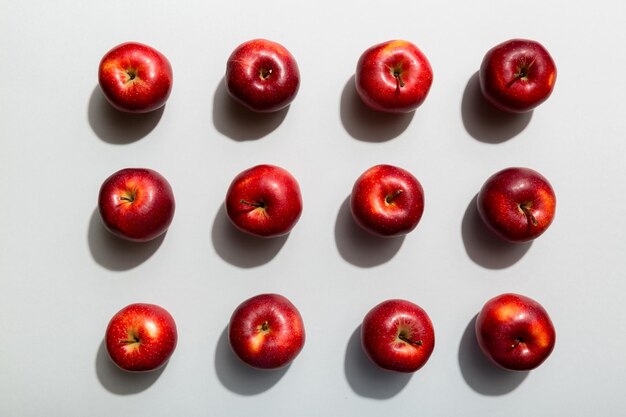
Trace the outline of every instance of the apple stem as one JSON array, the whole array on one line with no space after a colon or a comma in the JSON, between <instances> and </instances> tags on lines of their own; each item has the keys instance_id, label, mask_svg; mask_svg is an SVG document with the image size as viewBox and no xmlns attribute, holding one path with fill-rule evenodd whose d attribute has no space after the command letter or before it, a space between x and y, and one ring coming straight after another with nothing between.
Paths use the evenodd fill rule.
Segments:
<instances>
[{"instance_id":1,"label":"apple stem","mask_svg":"<svg viewBox=\"0 0 626 417\"><path fill-rule=\"evenodd\" d=\"M261 326L261 330L265 332L269 330L269 325L267 321L264 321Z\"/></svg>"},{"instance_id":2,"label":"apple stem","mask_svg":"<svg viewBox=\"0 0 626 417\"><path fill-rule=\"evenodd\" d=\"M125 192L125 194L119 198L122 201L133 203L135 199L137 194L136 190L131 190L133 191L129 191Z\"/></svg>"},{"instance_id":3,"label":"apple stem","mask_svg":"<svg viewBox=\"0 0 626 417\"><path fill-rule=\"evenodd\" d=\"M126 73L129 78L128 77L128 81L131 81L135 79L137 75L137 71L134 69L129 69L125 71L127 72Z\"/></svg>"},{"instance_id":4,"label":"apple stem","mask_svg":"<svg viewBox=\"0 0 626 417\"><path fill-rule=\"evenodd\" d=\"M387 204L391 204L399 195L403 193L403 191L402 189L398 189L400 190L396 190L393 194L388 194L385 199L385 201Z\"/></svg>"},{"instance_id":5,"label":"apple stem","mask_svg":"<svg viewBox=\"0 0 626 417\"><path fill-rule=\"evenodd\" d=\"M398 87L404 87L405 85L404 81L402 80L401 75L399 71L394 71L392 75L396 78Z\"/></svg>"},{"instance_id":6,"label":"apple stem","mask_svg":"<svg viewBox=\"0 0 626 417\"><path fill-rule=\"evenodd\" d=\"M266 206L264 202L251 202L241 199L239 203L244 204L259 208L265 208Z\"/></svg>"},{"instance_id":7,"label":"apple stem","mask_svg":"<svg viewBox=\"0 0 626 417\"><path fill-rule=\"evenodd\" d=\"M532 67L536 60L536 57L534 57L532 61L526 66L523 66L520 70L520 77L527 77L529 71L531 67Z\"/></svg>"},{"instance_id":8,"label":"apple stem","mask_svg":"<svg viewBox=\"0 0 626 417\"><path fill-rule=\"evenodd\" d=\"M401 334L397 337L400 339L410 344L418 346L422 346L423 342L420 340L415 341L409 338L402 334Z\"/></svg>"},{"instance_id":9,"label":"apple stem","mask_svg":"<svg viewBox=\"0 0 626 417\"><path fill-rule=\"evenodd\" d=\"M508 84L509 87L519 79L523 79L527 77L530 69L536 61L536 56L527 66L525 62L521 64L518 70L519 71L514 74L514 78Z\"/></svg>"},{"instance_id":10,"label":"apple stem","mask_svg":"<svg viewBox=\"0 0 626 417\"><path fill-rule=\"evenodd\" d=\"M538 222L535 217L531 212L529 208L526 204L521 204L519 207L523 212L526 216L528 220L533 226L537 226Z\"/></svg>"},{"instance_id":11,"label":"apple stem","mask_svg":"<svg viewBox=\"0 0 626 417\"><path fill-rule=\"evenodd\" d=\"M520 338L516 338L512 346L511 345L511 349L513 349L517 347L523 340Z\"/></svg>"}]
</instances>

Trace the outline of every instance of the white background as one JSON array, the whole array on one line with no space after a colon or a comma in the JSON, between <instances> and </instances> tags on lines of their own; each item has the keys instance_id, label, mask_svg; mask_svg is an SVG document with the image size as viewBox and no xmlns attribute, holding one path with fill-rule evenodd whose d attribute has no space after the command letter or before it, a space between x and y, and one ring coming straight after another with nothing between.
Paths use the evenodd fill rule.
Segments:
<instances>
[{"instance_id":1,"label":"white background","mask_svg":"<svg viewBox=\"0 0 626 417\"><path fill-rule=\"evenodd\" d=\"M0 8L0 416L244 416L377 416L392 413L435 416L555 416L622 415L626 365L624 197L626 109L625 2L593 1L582 7L567 1L378 2L212 1L2 1ZM527 375L496 370L478 353L471 327L476 314L487 299L508 290L532 296L547 308L557 328L557 347L543 366ZM529 166L550 179L558 198L556 219L550 229L531 245L507 246L490 238L476 218L473 199L486 177L507 166ZM477 93L476 72L486 50L512 36L537 39L552 53L559 71L554 95L530 115L503 118L486 109ZM244 299L262 292L279 292L292 300L304 317L308 340L299 358L286 370L261 374L236 362L223 335L232 310ZM364 110L355 95L351 78L360 53L372 44L395 38L411 39L427 54L436 75L428 99L414 114L400 117L379 116ZM142 246L121 243L104 232L95 208L101 181L118 169L136 166L155 168L171 181L177 201L177 213L166 237ZM264 242L246 238L230 226L221 207L229 182L238 172L258 163L273 163L290 170L302 185L304 216L287 238ZM232 104L222 85L226 59L238 43L261 36L283 43L298 60L302 78L300 93L288 110L271 116L251 116ZM425 187L426 209L419 227L404 239L378 241L356 230L345 204L354 180L367 168L378 163L396 164L412 171ZM374 304L391 297L411 299L427 310L435 325L437 344L429 363L412 377L377 371L360 351L357 329L364 315ZM173 64L175 84L165 110L143 117L126 117L106 105L97 86L97 65L104 52L128 39L144 42L162 51ZM165 370L156 373L130 376L113 367L101 345L105 328L113 313L133 301L164 305L177 320L180 344Z\"/></svg>"}]
</instances>

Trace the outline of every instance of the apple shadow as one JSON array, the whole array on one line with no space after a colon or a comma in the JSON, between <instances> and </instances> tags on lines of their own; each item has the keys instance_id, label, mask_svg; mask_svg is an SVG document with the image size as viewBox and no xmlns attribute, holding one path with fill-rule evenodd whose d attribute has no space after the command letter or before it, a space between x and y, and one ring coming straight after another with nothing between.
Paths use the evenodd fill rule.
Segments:
<instances>
[{"instance_id":1,"label":"apple shadow","mask_svg":"<svg viewBox=\"0 0 626 417\"><path fill-rule=\"evenodd\" d=\"M382 142L390 140L398 136L406 130L415 114L414 111L407 113L387 113L372 110L365 105L357 93L355 83L355 76L353 75L346 83L342 92L340 103L340 117L345 130L355 139L368 142Z\"/></svg>"},{"instance_id":2,"label":"apple shadow","mask_svg":"<svg viewBox=\"0 0 626 417\"><path fill-rule=\"evenodd\" d=\"M268 390L277 383L285 374L289 368L290 364L282 368L271 370L264 370L253 368L242 361L232 352L228 338L228 325L222 332L218 340L215 353L215 369L219 380L224 387L237 394L248 396L257 395Z\"/></svg>"},{"instance_id":3,"label":"apple shadow","mask_svg":"<svg viewBox=\"0 0 626 417\"><path fill-rule=\"evenodd\" d=\"M148 135L157 125L163 114L165 106L148 113L128 113L115 109L106 99L100 89L99 85L96 85L92 92L88 106L88 120L91 127L95 134L103 141L111 144L120 145L134 142Z\"/></svg>"},{"instance_id":4,"label":"apple shadow","mask_svg":"<svg viewBox=\"0 0 626 417\"><path fill-rule=\"evenodd\" d=\"M338 251L344 260L356 266L363 268L367 268L383 264L392 259L400 249L403 243L405 236L386 238L375 236L362 229L353 219L350 208L350 195L343 202L338 213L335 225L335 240Z\"/></svg>"},{"instance_id":5,"label":"apple shadow","mask_svg":"<svg viewBox=\"0 0 626 417\"><path fill-rule=\"evenodd\" d=\"M359 325L352 334L347 345L344 364L345 375L348 382L353 391L360 396L369 398L382 400L391 398L398 394L408 383L413 375L412 373L402 373L385 370L372 363L363 351L361 343L361 325Z\"/></svg>"},{"instance_id":6,"label":"apple shadow","mask_svg":"<svg viewBox=\"0 0 626 417\"><path fill-rule=\"evenodd\" d=\"M529 123L532 117L532 111L520 114L504 112L496 108L484 98L481 92L478 71L471 76L467 83L462 98L461 109L462 121L467 132L474 138L482 142L495 144L503 142L514 137L523 131Z\"/></svg>"},{"instance_id":7,"label":"apple shadow","mask_svg":"<svg viewBox=\"0 0 626 417\"><path fill-rule=\"evenodd\" d=\"M99 346L96 356L95 367L97 377L102 386L110 392L119 395L130 395L139 393L146 390L155 383L167 366L167 363L157 370L146 372L128 372L121 369L111 360L106 349L104 339Z\"/></svg>"},{"instance_id":8,"label":"apple shadow","mask_svg":"<svg viewBox=\"0 0 626 417\"><path fill-rule=\"evenodd\" d=\"M511 371L500 368L494 364L484 355L479 346L476 337L475 328L476 314L468 324L464 332L459 345L458 358L460 369L463 377L466 382L474 391L487 396L499 396L504 395L513 391L525 380L529 373L526 371Z\"/></svg>"},{"instance_id":9,"label":"apple shadow","mask_svg":"<svg viewBox=\"0 0 626 417\"><path fill-rule=\"evenodd\" d=\"M254 140L259 139L267 135L276 129L282 123L286 116L290 106L275 112L263 113L254 112L248 109L229 96L224 77L222 77L214 93L212 118L215 128L222 134L234 140L239 141Z\"/></svg>"},{"instance_id":10,"label":"apple shadow","mask_svg":"<svg viewBox=\"0 0 626 417\"><path fill-rule=\"evenodd\" d=\"M470 202L466 210L462 221L461 232L464 245L467 254L472 261L488 269L504 269L509 267L516 263L527 253L533 242L517 243L510 243L500 238L491 232L484 224L478 213L477 204L477 194Z\"/></svg>"},{"instance_id":11,"label":"apple shadow","mask_svg":"<svg viewBox=\"0 0 626 417\"><path fill-rule=\"evenodd\" d=\"M97 208L93 212L89 223L87 237L88 245L93 259L100 265L112 271L123 271L132 269L140 265L152 256L158 249L161 245L165 237L165 233L150 241L146 242L133 242L124 240L110 233L104 226Z\"/></svg>"},{"instance_id":12,"label":"apple shadow","mask_svg":"<svg viewBox=\"0 0 626 417\"><path fill-rule=\"evenodd\" d=\"M223 203L215 217L211 233L213 246L217 254L224 260L233 265L243 268L253 268L270 262L278 253L287 241L289 234L282 236L271 238L263 238L250 235L239 230L230 222Z\"/></svg>"}]
</instances>

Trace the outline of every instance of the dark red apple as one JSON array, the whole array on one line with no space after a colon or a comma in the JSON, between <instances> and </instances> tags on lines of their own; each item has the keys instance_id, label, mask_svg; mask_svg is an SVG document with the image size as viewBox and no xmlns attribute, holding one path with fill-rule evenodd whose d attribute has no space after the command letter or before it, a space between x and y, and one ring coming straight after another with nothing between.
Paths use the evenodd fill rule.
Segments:
<instances>
[{"instance_id":1,"label":"dark red apple","mask_svg":"<svg viewBox=\"0 0 626 417\"><path fill-rule=\"evenodd\" d=\"M404 113L414 111L423 103L427 96L433 80L433 73L429 62L423 52L412 43L404 40L392 40L375 45L369 48L363 53L358 61L355 76L356 89L363 102L369 107L375 110L385 112Z\"/></svg>"},{"instance_id":2,"label":"dark red apple","mask_svg":"<svg viewBox=\"0 0 626 417\"><path fill-rule=\"evenodd\" d=\"M404 169L389 165L376 165L363 173L354 184L350 199L350 206L353 217L358 225L370 233L382 237L392 237L404 235L412 231L418 224L422 216L424 208L424 194L422 186L414 176Z\"/></svg>"},{"instance_id":3,"label":"dark red apple","mask_svg":"<svg viewBox=\"0 0 626 417\"><path fill-rule=\"evenodd\" d=\"M546 49L537 41L522 39L511 39L496 46L487 52L482 62L479 72L481 90L485 98L496 107L504 111L518 113L528 112L542 103L551 95L555 84L557 72L555 63Z\"/></svg>"},{"instance_id":4,"label":"dark red apple","mask_svg":"<svg viewBox=\"0 0 626 417\"><path fill-rule=\"evenodd\" d=\"M362 346L366 355L376 364L382 368L393 371L402 372L415 372L424 366L434 350L435 338L432 322L426 312L419 306L409 301L397 299L393 299L382 302L369 311L362 322L361 336Z\"/></svg>"},{"instance_id":5,"label":"dark red apple","mask_svg":"<svg viewBox=\"0 0 626 417\"><path fill-rule=\"evenodd\" d=\"M300 76L297 62L290 52L283 46L275 42L264 39L254 39L239 45L228 58L225 79L227 90L231 97L252 111L261 112L273 112L284 108L292 102L297 94L300 82Z\"/></svg>"},{"instance_id":6,"label":"dark red apple","mask_svg":"<svg viewBox=\"0 0 626 417\"><path fill-rule=\"evenodd\" d=\"M528 297L511 293L500 295L489 300L481 310L476 320L476 333L478 342L485 355L497 365L507 370L524 371L534 369L543 363L552 352L555 344L556 336L553 324L546 310L536 301Z\"/></svg>"},{"instance_id":7,"label":"dark red apple","mask_svg":"<svg viewBox=\"0 0 626 417\"><path fill-rule=\"evenodd\" d=\"M98 77L100 87L106 98L115 108L122 111L134 113L146 113L162 107L166 102L171 92L173 81L173 75L171 66L167 58L161 53L150 46L135 42L127 42L115 47L105 54L99 65Z\"/></svg>"},{"instance_id":8,"label":"dark red apple","mask_svg":"<svg viewBox=\"0 0 626 417\"><path fill-rule=\"evenodd\" d=\"M303 204L299 185L295 178L285 169L271 165L258 165L242 172L235 177L227 192L225 203L227 215L231 221L239 230L260 237L275 237L289 233L300 218Z\"/></svg>"},{"instance_id":9,"label":"dark red apple","mask_svg":"<svg viewBox=\"0 0 626 417\"><path fill-rule=\"evenodd\" d=\"M106 348L113 362L123 370L136 372L156 370L164 365L172 355L177 344L177 328L174 320L167 310L157 305L152 304L136 303L127 306L114 315L110 321L106 330L105 340Z\"/></svg>"},{"instance_id":10,"label":"dark red apple","mask_svg":"<svg viewBox=\"0 0 626 417\"><path fill-rule=\"evenodd\" d=\"M488 178L482 187L477 198L477 206L479 215L487 227L498 236L510 242L524 242L532 240L544 233L554 219L556 207L556 197L553 189L547 179L534 170L527 168L512 167L500 171Z\"/></svg>"},{"instance_id":11,"label":"dark red apple","mask_svg":"<svg viewBox=\"0 0 626 417\"><path fill-rule=\"evenodd\" d=\"M166 179L155 170L140 168L127 168L116 172L106 179L101 186L98 199L98 206L99 212L105 226L110 232L119 237L130 241L143 242L151 240L166 232L172 221L175 209L175 202L172 188Z\"/></svg>"},{"instance_id":12,"label":"dark red apple","mask_svg":"<svg viewBox=\"0 0 626 417\"><path fill-rule=\"evenodd\" d=\"M276 369L287 365L293 361L303 348L305 341L305 331L303 322L300 314L296 307L284 296L276 294L261 294L244 301L235 309L230 320L228 332L230 345L234 353L244 362L253 367L261 369Z\"/></svg>"}]
</instances>

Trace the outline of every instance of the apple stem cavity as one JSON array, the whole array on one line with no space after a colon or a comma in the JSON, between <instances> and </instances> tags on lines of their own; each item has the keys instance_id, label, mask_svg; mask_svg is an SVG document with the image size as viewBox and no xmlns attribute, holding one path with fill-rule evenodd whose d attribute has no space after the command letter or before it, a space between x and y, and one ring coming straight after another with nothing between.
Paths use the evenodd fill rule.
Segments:
<instances>
[{"instance_id":1,"label":"apple stem cavity","mask_svg":"<svg viewBox=\"0 0 626 417\"><path fill-rule=\"evenodd\" d=\"M265 208L266 206L267 205L263 202L251 202L241 199L240 202L241 204L245 204L256 208Z\"/></svg>"},{"instance_id":2,"label":"apple stem cavity","mask_svg":"<svg viewBox=\"0 0 626 417\"><path fill-rule=\"evenodd\" d=\"M523 342L523 339L521 338L516 338L513 344L512 343L511 349L515 349L518 346Z\"/></svg>"},{"instance_id":3,"label":"apple stem cavity","mask_svg":"<svg viewBox=\"0 0 626 417\"><path fill-rule=\"evenodd\" d=\"M398 189L400 190L396 190L393 194L388 194L385 199L385 203L389 205L393 203L393 202L399 195L403 193L403 191L402 189Z\"/></svg>"},{"instance_id":4,"label":"apple stem cavity","mask_svg":"<svg viewBox=\"0 0 626 417\"><path fill-rule=\"evenodd\" d=\"M260 71L260 75L261 79L265 80L269 78L272 73L272 69L262 68Z\"/></svg>"},{"instance_id":5,"label":"apple stem cavity","mask_svg":"<svg viewBox=\"0 0 626 417\"><path fill-rule=\"evenodd\" d=\"M119 197L120 200L125 202L132 203L135 201L137 192L134 190L132 191L126 192L124 195Z\"/></svg>"},{"instance_id":6,"label":"apple stem cavity","mask_svg":"<svg viewBox=\"0 0 626 417\"><path fill-rule=\"evenodd\" d=\"M270 331L270 327L268 321L264 321L257 329L258 329L259 333L267 335Z\"/></svg>"},{"instance_id":7,"label":"apple stem cavity","mask_svg":"<svg viewBox=\"0 0 626 417\"><path fill-rule=\"evenodd\" d=\"M410 339L403 334L399 334L398 337L401 340L409 344L416 346L422 346L422 344L423 344L421 340L417 340L417 341Z\"/></svg>"},{"instance_id":8,"label":"apple stem cavity","mask_svg":"<svg viewBox=\"0 0 626 417\"><path fill-rule=\"evenodd\" d=\"M127 345L130 344L140 343L140 339L135 335L131 336L128 339L124 340L120 340L120 343L123 344Z\"/></svg>"},{"instance_id":9,"label":"apple stem cavity","mask_svg":"<svg viewBox=\"0 0 626 417\"><path fill-rule=\"evenodd\" d=\"M536 60L536 58L532 58L534 59L528 64L527 65L525 60L521 62L520 66L518 67L518 71L514 74L514 78L508 83L508 87L512 86L517 80L527 80L528 75L531 68L534 64Z\"/></svg>"},{"instance_id":10,"label":"apple stem cavity","mask_svg":"<svg viewBox=\"0 0 626 417\"><path fill-rule=\"evenodd\" d=\"M519 207L521 211L525 214L529 222L534 226L538 226L538 222L535 217L530 210L529 205L527 204L520 204Z\"/></svg>"},{"instance_id":11,"label":"apple stem cavity","mask_svg":"<svg viewBox=\"0 0 626 417\"><path fill-rule=\"evenodd\" d=\"M137 71L134 69L129 69L125 71L128 77L128 82L133 80L135 79L137 75Z\"/></svg>"},{"instance_id":12,"label":"apple stem cavity","mask_svg":"<svg viewBox=\"0 0 626 417\"><path fill-rule=\"evenodd\" d=\"M393 75L396 79L398 88L404 87L405 85L404 81L402 80L400 71L396 70L393 73Z\"/></svg>"}]
</instances>

